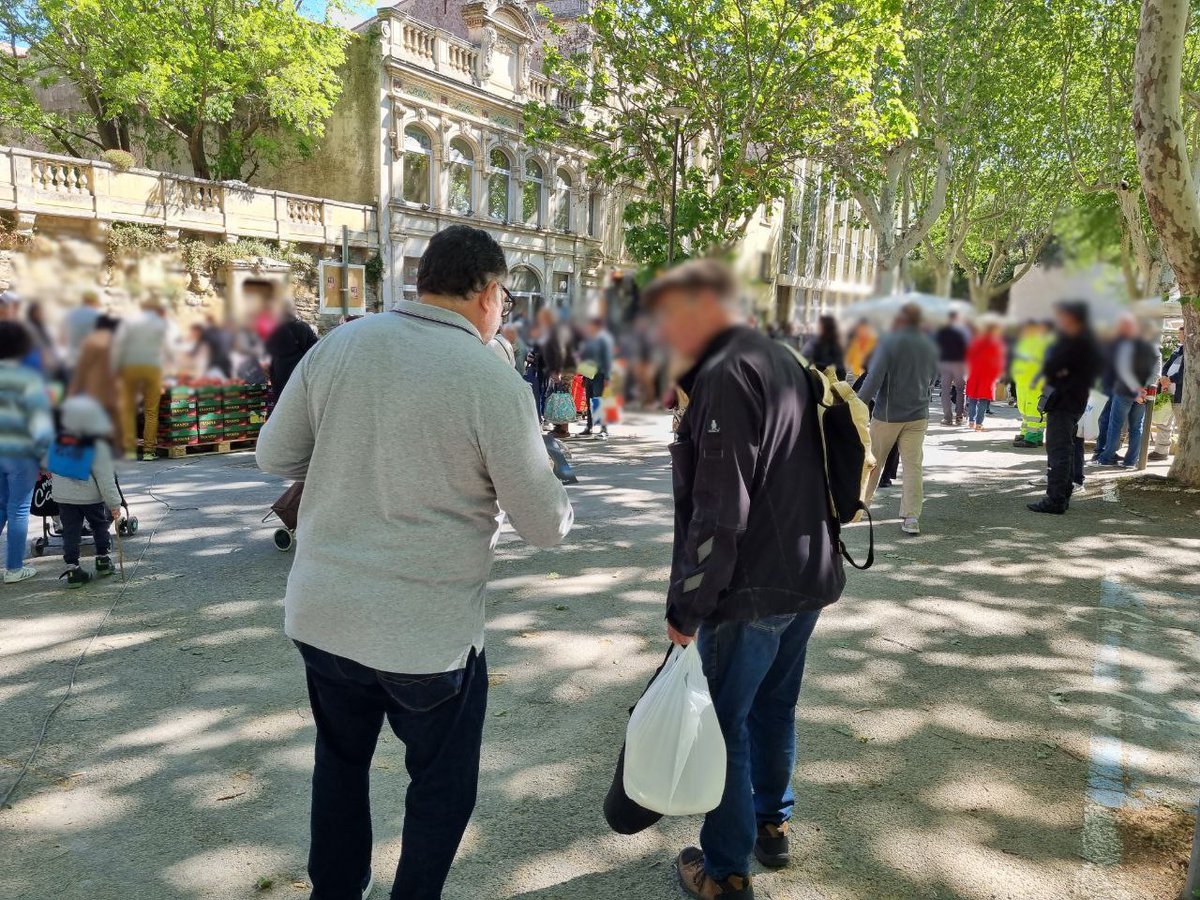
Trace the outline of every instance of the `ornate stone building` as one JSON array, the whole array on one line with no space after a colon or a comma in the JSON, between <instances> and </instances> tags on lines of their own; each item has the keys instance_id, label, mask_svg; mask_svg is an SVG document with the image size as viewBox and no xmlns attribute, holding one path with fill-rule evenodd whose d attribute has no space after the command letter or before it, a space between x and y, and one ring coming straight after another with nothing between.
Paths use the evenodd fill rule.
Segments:
<instances>
[{"instance_id":1,"label":"ornate stone building","mask_svg":"<svg viewBox=\"0 0 1200 900\"><path fill-rule=\"evenodd\" d=\"M451 224L464 222L488 229L503 246L512 270L510 286L529 313L544 304L586 309L612 269L633 270L623 251L621 222L624 199L605 185L588 181L586 154L574 147L533 145L525 140L521 121L526 104L532 100L570 109L577 101L541 75L543 40L584 41L587 34L572 21L586 9L586 0L552 0L548 5L563 29L552 37L534 15L535 4L522 0L401 0L355 28L362 40L351 50L343 97L314 158L271 175L268 180L277 187L379 205L380 248L388 275L380 295L384 305L415 294L416 265L431 235ZM863 255L872 244L865 229L855 227L849 203L837 200L832 184L814 171L800 171L792 198L764 209L747 234L737 264L747 295L764 321L809 320L869 291L873 266Z\"/></svg>"},{"instance_id":2,"label":"ornate stone building","mask_svg":"<svg viewBox=\"0 0 1200 900\"><path fill-rule=\"evenodd\" d=\"M303 185L349 199L378 203L381 245L387 272L381 301L415 296L416 267L431 235L450 224L466 222L489 230L503 246L512 271L510 287L529 313L544 304L579 306L598 289L608 268L622 263L618 204L608 191L586 179L586 156L571 147L531 145L524 140L521 120L525 103L534 100L565 106L575 101L557 91L541 73L542 30L527 4L513 0L443 4L442 0L410 0L385 9L355 29L363 39L353 52L348 69L367 68L368 74L348 72L345 93L318 153L307 162L273 174L269 180L280 186Z\"/></svg>"}]
</instances>

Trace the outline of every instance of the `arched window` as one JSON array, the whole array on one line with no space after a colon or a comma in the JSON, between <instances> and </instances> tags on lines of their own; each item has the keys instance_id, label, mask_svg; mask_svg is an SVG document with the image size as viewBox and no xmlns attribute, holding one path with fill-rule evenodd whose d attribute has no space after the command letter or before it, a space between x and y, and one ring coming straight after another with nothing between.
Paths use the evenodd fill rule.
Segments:
<instances>
[{"instance_id":1,"label":"arched window","mask_svg":"<svg viewBox=\"0 0 1200 900\"><path fill-rule=\"evenodd\" d=\"M490 155L491 172L488 179L488 216L494 220L504 222L508 221L510 188L510 161L507 155L500 149L493 149Z\"/></svg>"},{"instance_id":2,"label":"arched window","mask_svg":"<svg viewBox=\"0 0 1200 900\"><path fill-rule=\"evenodd\" d=\"M554 226L557 231L570 231L572 219L571 198L571 181L569 173L563 169L559 169L556 174L555 187L555 217Z\"/></svg>"},{"instance_id":3,"label":"arched window","mask_svg":"<svg viewBox=\"0 0 1200 900\"><path fill-rule=\"evenodd\" d=\"M542 216L543 168L535 160L527 160L525 170L525 180L522 193L522 213L523 221L526 225L538 228L542 227Z\"/></svg>"},{"instance_id":4,"label":"arched window","mask_svg":"<svg viewBox=\"0 0 1200 900\"><path fill-rule=\"evenodd\" d=\"M403 182L403 192L404 200L412 203L427 205L431 204L432 146L429 136L417 126L408 126L404 133Z\"/></svg>"},{"instance_id":5,"label":"arched window","mask_svg":"<svg viewBox=\"0 0 1200 900\"><path fill-rule=\"evenodd\" d=\"M449 179L449 188L448 207L453 212L462 215L470 215L473 210L473 178L474 158L470 147L463 139L456 138L450 142L447 160Z\"/></svg>"},{"instance_id":6,"label":"arched window","mask_svg":"<svg viewBox=\"0 0 1200 900\"><path fill-rule=\"evenodd\" d=\"M527 318L531 318L541 306L543 298L541 280L535 271L525 266L516 266L510 272L509 289L516 300L516 309Z\"/></svg>"}]
</instances>

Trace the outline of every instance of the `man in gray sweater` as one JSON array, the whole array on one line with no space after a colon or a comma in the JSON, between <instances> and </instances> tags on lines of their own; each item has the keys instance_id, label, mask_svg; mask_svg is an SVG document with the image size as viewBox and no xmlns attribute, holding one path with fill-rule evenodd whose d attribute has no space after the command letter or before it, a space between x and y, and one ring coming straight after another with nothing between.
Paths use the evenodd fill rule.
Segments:
<instances>
[{"instance_id":1,"label":"man in gray sweater","mask_svg":"<svg viewBox=\"0 0 1200 900\"><path fill-rule=\"evenodd\" d=\"M921 330L922 311L918 305L910 303L901 308L893 330L881 343L870 360L868 374L858 392L861 399L873 406L871 429L872 451L877 460L884 461L898 443L903 472L903 490L900 513L903 532L915 535L920 533L919 519L923 505L923 442L926 434L933 381L937 374L939 359L938 347ZM877 488L883 468L878 464L872 471L865 500L869 504Z\"/></svg>"},{"instance_id":2,"label":"man in gray sweater","mask_svg":"<svg viewBox=\"0 0 1200 900\"><path fill-rule=\"evenodd\" d=\"M433 236L418 268L418 302L402 302L392 311L340 326L311 349L290 379L259 439L256 459L263 470L306 481L297 526L297 550L285 597L285 630L303 654L316 730L309 866L314 898L365 898L372 886L369 766L385 715L405 747L409 776L402 848L392 900L437 900L475 803L487 688L484 646L485 588L504 513L526 541L543 548L561 542L574 522L571 503L550 467L528 385L487 347L512 303L502 281L508 269L499 245L481 229L455 225Z\"/></svg>"}]
</instances>

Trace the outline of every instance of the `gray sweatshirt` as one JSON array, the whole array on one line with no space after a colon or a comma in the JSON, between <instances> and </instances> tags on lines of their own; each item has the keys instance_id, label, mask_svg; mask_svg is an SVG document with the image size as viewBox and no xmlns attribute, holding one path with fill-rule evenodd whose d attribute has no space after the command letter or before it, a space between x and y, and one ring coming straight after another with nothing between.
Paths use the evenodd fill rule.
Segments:
<instances>
[{"instance_id":1,"label":"gray sweatshirt","mask_svg":"<svg viewBox=\"0 0 1200 900\"><path fill-rule=\"evenodd\" d=\"M542 548L562 541L574 521L569 497L551 469L528 384L483 343L477 330L459 314L421 303L401 302L396 310L339 326L309 351L284 390L258 441L257 460L263 470L306 482L297 527L297 547L285 598L285 631L289 637L380 670L416 675L461 669L472 648L483 650L485 588L505 511L519 535Z\"/></svg>"},{"instance_id":2,"label":"gray sweatshirt","mask_svg":"<svg viewBox=\"0 0 1200 900\"><path fill-rule=\"evenodd\" d=\"M874 399L873 417L880 421L892 423L910 422L928 418L928 410L932 392L932 383L937 374L939 362L939 350L932 340L917 328L905 328L890 333L884 338L870 359L868 374L858 392L861 399L869 404Z\"/></svg>"}]
</instances>

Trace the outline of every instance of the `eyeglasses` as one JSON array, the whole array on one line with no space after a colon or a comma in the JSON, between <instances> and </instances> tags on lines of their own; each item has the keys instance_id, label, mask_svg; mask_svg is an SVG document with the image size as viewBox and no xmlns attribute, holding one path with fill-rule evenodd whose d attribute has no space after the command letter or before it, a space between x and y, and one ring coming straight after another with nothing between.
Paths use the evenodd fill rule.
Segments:
<instances>
[{"instance_id":1,"label":"eyeglasses","mask_svg":"<svg viewBox=\"0 0 1200 900\"><path fill-rule=\"evenodd\" d=\"M516 303L516 299L509 289L503 285L499 285L504 296L502 307L502 317L507 318L512 312Z\"/></svg>"}]
</instances>

